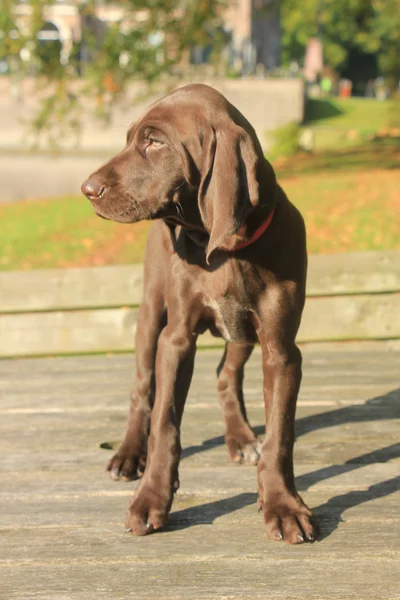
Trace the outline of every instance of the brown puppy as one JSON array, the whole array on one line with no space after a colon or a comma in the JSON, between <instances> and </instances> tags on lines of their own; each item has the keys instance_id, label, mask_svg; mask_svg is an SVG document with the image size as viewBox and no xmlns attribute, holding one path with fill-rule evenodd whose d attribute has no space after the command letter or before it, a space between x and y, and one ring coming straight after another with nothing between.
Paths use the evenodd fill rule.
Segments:
<instances>
[{"instance_id":1,"label":"brown puppy","mask_svg":"<svg viewBox=\"0 0 400 600\"><path fill-rule=\"evenodd\" d=\"M193 370L197 336L208 329L228 341L218 373L218 388L226 425L226 441L233 460L258 463L259 503L263 511L268 536L272 539L297 543L316 538L311 513L296 491L293 470L294 425L296 404L301 378L301 354L295 343L304 303L307 258L304 220L279 186L251 125L219 92L205 85L189 85L175 91L153 105L143 118L129 129L125 148L91 176L81 187L99 216L126 224L145 219L157 219L149 235L145 261L144 298L139 314L136 338L137 373L125 439L108 467L112 477L134 478L144 474L129 508L126 526L139 536L160 528L166 523L178 480L178 467L181 453L180 424ZM256 342L261 344L264 381L266 436L261 448L247 420L242 393L243 368Z\"/></svg>"}]
</instances>

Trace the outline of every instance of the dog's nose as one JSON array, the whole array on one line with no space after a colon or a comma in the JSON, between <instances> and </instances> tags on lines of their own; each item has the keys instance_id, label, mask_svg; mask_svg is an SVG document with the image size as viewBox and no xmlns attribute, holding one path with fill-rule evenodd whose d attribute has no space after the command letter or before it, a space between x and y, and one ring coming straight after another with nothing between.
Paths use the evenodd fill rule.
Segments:
<instances>
[{"instance_id":1,"label":"dog's nose","mask_svg":"<svg viewBox=\"0 0 400 600\"><path fill-rule=\"evenodd\" d=\"M82 192L89 200L94 201L98 200L104 195L105 189L105 185L95 177L91 177L83 183L81 187Z\"/></svg>"}]
</instances>

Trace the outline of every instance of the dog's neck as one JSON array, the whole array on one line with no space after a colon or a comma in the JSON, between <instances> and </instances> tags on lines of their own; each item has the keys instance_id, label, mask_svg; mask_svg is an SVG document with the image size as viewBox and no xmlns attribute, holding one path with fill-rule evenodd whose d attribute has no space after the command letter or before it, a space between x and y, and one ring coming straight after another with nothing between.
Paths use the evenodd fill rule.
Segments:
<instances>
[{"instance_id":1,"label":"dog's neck","mask_svg":"<svg viewBox=\"0 0 400 600\"><path fill-rule=\"evenodd\" d=\"M274 202L272 206L263 205L256 208L248 217L244 225L233 235L228 238L218 249L225 252L236 252L249 246L256 242L270 227L273 222L276 206L276 202Z\"/></svg>"},{"instance_id":2,"label":"dog's neck","mask_svg":"<svg viewBox=\"0 0 400 600\"><path fill-rule=\"evenodd\" d=\"M272 203L263 204L255 208L248 216L245 222L236 233L229 237L219 248L220 251L227 252L235 252L251 245L259 239L272 225L274 218L278 194L276 193ZM171 216L164 219L167 224L174 227L179 227L190 240L198 246L206 248L209 242L209 234L205 229L201 221L193 215L193 223L191 219L186 221L182 214Z\"/></svg>"},{"instance_id":3,"label":"dog's neck","mask_svg":"<svg viewBox=\"0 0 400 600\"><path fill-rule=\"evenodd\" d=\"M226 249L224 248L220 248L221 250L226 251L233 252L244 249L257 241L264 233L268 229L272 222L275 212L275 205L266 218L249 237L248 227L246 225L246 231L244 235L240 235L236 234L238 241L233 241L233 245Z\"/></svg>"},{"instance_id":4,"label":"dog's neck","mask_svg":"<svg viewBox=\"0 0 400 600\"><path fill-rule=\"evenodd\" d=\"M251 245L259 239L267 230L272 225L276 207L274 203L272 208L263 206L256 209L249 216L245 224L218 249L224 252L233 252L241 250ZM164 220L170 225L177 226L183 230L185 235L194 243L199 247L206 248L209 242L209 235L207 231L196 226L183 222L179 219L173 217Z\"/></svg>"}]
</instances>

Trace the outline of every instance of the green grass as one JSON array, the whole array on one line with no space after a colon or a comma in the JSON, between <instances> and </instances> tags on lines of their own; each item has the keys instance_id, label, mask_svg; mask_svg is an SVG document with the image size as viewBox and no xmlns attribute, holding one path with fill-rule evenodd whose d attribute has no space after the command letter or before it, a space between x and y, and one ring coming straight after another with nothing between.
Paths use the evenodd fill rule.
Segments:
<instances>
[{"instance_id":1,"label":"green grass","mask_svg":"<svg viewBox=\"0 0 400 600\"><path fill-rule=\"evenodd\" d=\"M311 253L321 253L388 249L400 247L400 148L395 139L339 150L333 153L321 152L313 156L304 154L276 164L279 180L289 197L305 216L308 233L308 248ZM3 225L0 240L0 269L7 270L131 263L142 262L147 233L150 225L146 222L133 225L124 225L100 219L94 214L90 204L82 196L57 199L30 201L0 205L0 218Z\"/></svg>"},{"instance_id":2,"label":"green grass","mask_svg":"<svg viewBox=\"0 0 400 600\"><path fill-rule=\"evenodd\" d=\"M387 126L391 107L396 102L392 100L386 101L380 101L373 99L356 97L344 99L339 98L319 99L309 99L305 107L305 114L304 123L309 124L330 125L341 128L362 128L367 124L372 128L376 129Z\"/></svg>"},{"instance_id":3,"label":"green grass","mask_svg":"<svg viewBox=\"0 0 400 600\"><path fill-rule=\"evenodd\" d=\"M317 173L323 171L327 173L331 171L338 171L342 172L372 169L400 169L400 138L385 138L371 141L361 144L345 145L341 148L331 149L324 149L314 153L299 153L294 157L278 159L272 162L280 177L285 177L293 175Z\"/></svg>"},{"instance_id":4,"label":"green grass","mask_svg":"<svg viewBox=\"0 0 400 600\"><path fill-rule=\"evenodd\" d=\"M336 148L359 143L375 132L392 125L394 113L400 102L393 100L381 102L374 99L360 98L350 98L346 99L334 98L327 99L308 99L305 108L305 117L303 126L312 130L314 135L316 149Z\"/></svg>"},{"instance_id":5,"label":"green grass","mask_svg":"<svg viewBox=\"0 0 400 600\"><path fill-rule=\"evenodd\" d=\"M82 197L69 197L69 198L29 201L0 205L0 219L8 226L2 228L2 234L0 238L0 268L4 270L110 264L117 262L137 262L142 260L148 224L140 223L134 226L121 225L100 219L93 212L90 203Z\"/></svg>"},{"instance_id":6,"label":"green grass","mask_svg":"<svg viewBox=\"0 0 400 600\"><path fill-rule=\"evenodd\" d=\"M387 171L375 168L375 169L345 172L317 173L290 177L281 181L289 197L301 211L306 222L309 253L327 253L393 249L400 248L400 175L398 170Z\"/></svg>"},{"instance_id":7,"label":"green grass","mask_svg":"<svg viewBox=\"0 0 400 600\"><path fill-rule=\"evenodd\" d=\"M309 251L319 253L393 248L399 247L400 213L400 149L399 138L367 141L370 134L389 126L396 103L356 98L336 99L310 100L306 109L305 127L310 127L314 132L317 151L311 155L306 153L274 162L280 181L291 199L303 213L307 225ZM0 217L3 224L0 240L0 269L6 270L130 263L142 262L149 222L129 226L101 220L94 214L89 202L81 197L67 198L31 201L0 205Z\"/></svg>"}]
</instances>

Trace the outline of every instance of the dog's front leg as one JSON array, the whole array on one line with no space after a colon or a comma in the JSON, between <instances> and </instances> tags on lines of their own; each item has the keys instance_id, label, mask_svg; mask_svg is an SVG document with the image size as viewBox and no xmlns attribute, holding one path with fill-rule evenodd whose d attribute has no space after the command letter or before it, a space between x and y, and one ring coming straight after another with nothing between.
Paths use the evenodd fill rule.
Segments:
<instances>
[{"instance_id":1,"label":"dog's front leg","mask_svg":"<svg viewBox=\"0 0 400 600\"><path fill-rule=\"evenodd\" d=\"M289 324L292 330L284 332L283 320L270 318L268 322L279 325L277 329L268 327L261 332L260 338L262 349L266 427L266 435L261 451L258 467L259 505L263 512L268 537L274 540L284 540L293 544L315 540L316 534L311 513L297 492L295 486L293 462L293 451L295 436L295 414L297 398L301 380L301 353L295 344L294 339L297 329L293 331L293 323Z\"/></svg>"},{"instance_id":2,"label":"dog's front leg","mask_svg":"<svg viewBox=\"0 0 400 600\"><path fill-rule=\"evenodd\" d=\"M180 433L180 425L184 407L193 371L196 341L190 330L181 325L175 327L170 323L161 333L158 344L156 364L156 393L155 404L151 415L150 434L146 469L138 489L129 507L125 526L137 535L144 535L164 526L167 520L174 493L179 486L178 469L181 454Z\"/></svg>"},{"instance_id":3,"label":"dog's front leg","mask_svg":"<svg viewBox=\"0 0 400 600\"><path fill-rule=\"evenodd\" d=\"M125 436L116 453L109 462L107 468L111 478L115 480L121 479L126 480L136 479L142 476L146 463L148 437L151 411L154 399L154 382L156 355L158 338L166 320L166 312L163 299L162 290L158 290L159 293L147 294L140 308L137 321L136 344L136 379L130 398L130 408Z\"/></svg>"}]
</instances>

